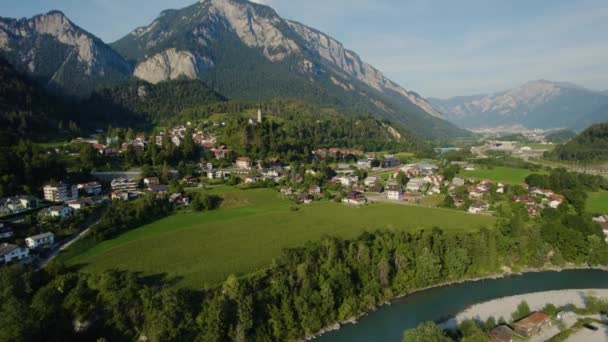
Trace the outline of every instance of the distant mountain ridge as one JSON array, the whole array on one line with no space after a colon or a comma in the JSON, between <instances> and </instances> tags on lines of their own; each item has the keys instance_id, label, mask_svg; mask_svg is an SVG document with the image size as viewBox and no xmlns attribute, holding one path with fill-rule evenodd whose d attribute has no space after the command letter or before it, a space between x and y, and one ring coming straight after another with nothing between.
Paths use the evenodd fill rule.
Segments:
<instances>
[{"instance_id":1,"label":"distant mountain ridge","mask_svg":"<svg viewBox=\"0 0 608 342\"><path fill-rule=\"evenodd\" d=\"M95 87L124 81L130 79L131 67L122 57L98 38L74 24L61 11L52 11L44 15L38 15L28 19L22 19L0 18L0 54L4 57L21 72L26 73L48 88L65 94L81 96L89 94Z\"/></svg>"},{"instance_id":2,"label":"distant mountain ridge","mask_svg":"<svg viewBox=\"0 0 608 342\"><path fill-rule=\"evenodd\" d=\"M575 128L580 129L583 121L588 125L602 120L602 115L593 114L604 105L608 105L608 96L568 82L555 82L544 80L526 82L522 86L509 90L489 95L480 95L456 97L444 100L429 97L429 102L440 111L444 113L447 119L465 128L478 128L515 125L522 125L529 128Z\"/></svg>"}]
</instances>

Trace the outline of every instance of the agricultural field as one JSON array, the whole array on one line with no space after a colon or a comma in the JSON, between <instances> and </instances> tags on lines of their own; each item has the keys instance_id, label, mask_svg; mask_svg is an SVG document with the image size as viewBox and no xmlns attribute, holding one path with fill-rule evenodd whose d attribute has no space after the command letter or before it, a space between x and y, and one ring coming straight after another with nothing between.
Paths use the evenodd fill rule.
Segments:
<instances>
[{"instance_id":1,"label":"agricultural field","mask_svg":"<svg viewBox=\"0 0 608 342\"><path fill-rule=\"evenodd\" d=\"M476 165L474 171L467 171L463 170L459 175L466 178L487 179L497 182L501 182L511 184L517 184L524 183L527 176L534 172L530 170L519 168L503 167L497 166L490 168L483 168L482 166Z\"/></svg>"},{"instance_id":2,"label":"agricultural field","mask_svg":"<svg viewBox=\"0 0 608 342\"><path fill-rule=\"evenodd\" d=\"M266 267L281 254L284 248L304 245L307 241L316 240L325 235L352 238L367 230L386 229L399 229L416 230L420 228L443 227L447 232L478 229L493 226L494 218L482 215L472 215L456 210L378 203L356 208L328 201L316 202L310 205L296 206L273 189L242 190L226 187L219 187L208 191L220 194L224 199L221 209L206 213L181 212L164 219L128 232L114 239L98 243L86 238L80 241L62 254L60 258L70 266L79 266L86 270L96 271L115 268L141 272L145 275L165 276L176 281L176 286L196 287L211 286L223 281L230 274L243 275Z\"/></svg>"},{"instance_id":3,"label":"agricultural field","mask_svg":"<svg viewBox=\"0 0 608 342\"><path fill-rule=\"evenodd\" d=\"M608 191L602 191L598 192L589 193L587 205L587 211L593 213L608 213Z\"/></svg>"}]
</instances>

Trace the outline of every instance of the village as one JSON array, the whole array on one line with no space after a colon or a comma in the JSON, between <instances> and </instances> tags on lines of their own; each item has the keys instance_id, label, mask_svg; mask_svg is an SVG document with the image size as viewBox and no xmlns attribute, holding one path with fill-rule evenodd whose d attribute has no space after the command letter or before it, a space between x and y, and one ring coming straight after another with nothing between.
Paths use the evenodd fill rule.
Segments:
<instances>
[{"instance_id":1,"label":"village","mask_svg":"<svg viewBox=\"0 0 608 342\"><path fill-rule=\"evenodd\" d=\"M119 141L116 137L105 137L106 144L101 144L95 139L75 139L76 143L89 144L102 156L109 158L126 154L132 151L146 152L152 143L157 146L172 145L179 148L187 138L201 149L201 153L212 157L195 165L189 174L184 174L171 167L162 175L157 172L144 175L139 171L127 173L114 172L91 174L91 179L76 183L67 179L48 183L41 190L43 200L30 196L19 196L0 199L0 218L3 225L0 229L0 238L3 242L0 257L5 264L16 261L29 262L37 253L29 253L47 249L55 249L68 239L57 242L53 232L44 229L48 221L60 226L63 220L68 220L78 212L89 214L96 209L109 205L114 201L131 201L147 193L152 193L176 206L188 206L191 199L187 188L208 188L224 184L246 188L265 187L276 188L285 198L306 206L319 200L331 200L355 207L380 202L419 206L444 207L467 212L472 215L492 215L501 204L516 203L533 219L538 216L543 208L558 208L566 197L551 190L532 187L524 183L510 184L460 175L464 171L474 171L475 165L466 161L449 161L442 159L441 154L460 149L452 148L441 149L437 159L403 160L390 153L369 152L348 148L320 148L311 151L310 164L300 165L285 163L278 158L255 159L238 155L228 146L217 143L217 137L209 131L191 129L189 123L168 129L150 137L138 135L121 143L119 148L111 147ZM23 223L24 217L34 212L41 224L34 230L36 234L29 236L15 236L11 222ZM594 219L608 237L608 216L599 216ZM257 121L249 119L248 124L255 125Z\"/></svg>"}]
</instances>

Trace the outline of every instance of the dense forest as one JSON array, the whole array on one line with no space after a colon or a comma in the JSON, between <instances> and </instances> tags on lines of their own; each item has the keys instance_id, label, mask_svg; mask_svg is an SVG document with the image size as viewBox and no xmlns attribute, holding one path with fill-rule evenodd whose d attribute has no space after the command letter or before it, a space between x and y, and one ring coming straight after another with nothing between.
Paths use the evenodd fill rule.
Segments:
<instances>
[{"instance_id":1,"label":"dense forest","mask_svg":"<svg viewBox=\"0 0 608 342\"><path fill-rule=\"evenodd\" d=\"M562 145L557 146L548 156L561 160L566 161L595 162L602 162L608 160L608 123L601 124L597 124L590 127L568 142Z\"/></svg>"}]
</instances>

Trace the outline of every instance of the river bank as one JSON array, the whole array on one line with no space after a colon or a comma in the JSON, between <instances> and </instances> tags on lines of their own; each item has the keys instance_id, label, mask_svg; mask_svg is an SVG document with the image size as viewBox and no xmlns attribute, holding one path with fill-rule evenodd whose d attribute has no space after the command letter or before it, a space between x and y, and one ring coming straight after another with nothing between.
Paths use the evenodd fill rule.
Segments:
<instances>
[{"instance_id":1,"label":"river bank","mask_svg":"<svg viewBox=\"0 0 608 342\"><path fill-rule=\"evenodd\" d=\"M445 288L456 285L464 285L464 284L481 282L489 280L496 280L513 276L518 276L537 273L548 272L559 272L573 270L593 270L608 271L608 267L604 266L596 267L592 267L570 264L559 267L555 266L549 266L541 268L524 268L517 271L512 271L509 267L504 267L502 272L486 275L488 276L462 279L455 281L446 282L410 291L406 293L398 295L389 300L346 321L334 323L325 327L315 334L307 336L301 340L313 340L333 331L340 330L344 324L357 324L359 320L380 309L386 305L390 305L395 302L410 296L423 293L430 290ZM435 317L434 321L440 317Z\"/></svg>"},{"instance_id":2,"label":"river bank","mask_svg":"<svg viewBox=\"0 0 608 342\"><path fill-rule=\"evenodd\" d=\"M441 323L440 326L444 329L455 330L459 324L466 320L473 320L484 321L493 316L497 322L501 318L507 321L511 320L511 315L522 301L526 301L532 311L539 311L548 304L552 304L558 307L571 304L577 307L585 307L585 302L587 297L592 296L604 298L608 298L608 289L572 289L568 290L561 290L547 291L504 297L473 305L456 315L455 317Z\"/></svg>"}]
</instances>

